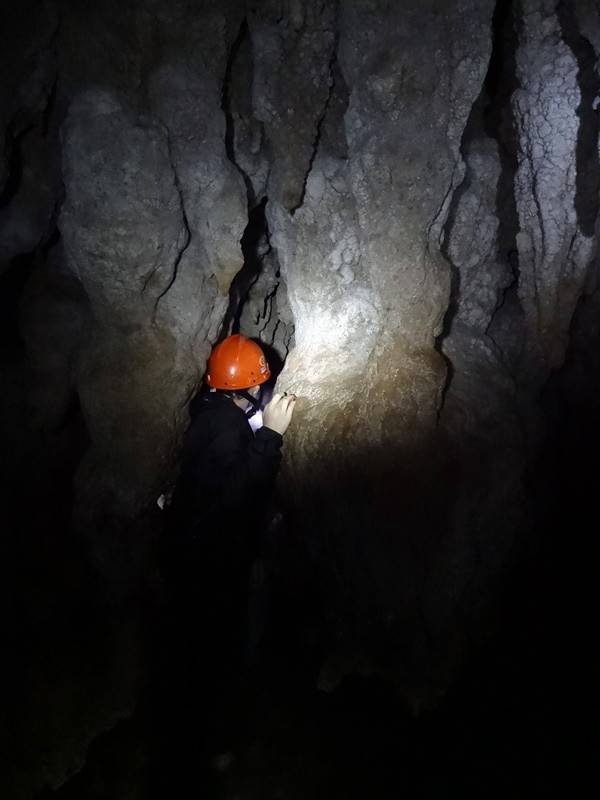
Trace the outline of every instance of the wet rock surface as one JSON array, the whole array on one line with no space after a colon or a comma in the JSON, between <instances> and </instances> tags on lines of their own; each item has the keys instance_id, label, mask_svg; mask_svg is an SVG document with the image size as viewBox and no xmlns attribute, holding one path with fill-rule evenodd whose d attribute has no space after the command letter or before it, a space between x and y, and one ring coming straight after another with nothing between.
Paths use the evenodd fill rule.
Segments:
<instances>
[{"instance_id":1,"label":"wet rock surface","mask_svg":"<svg viewBox=\"0 0 600 800\"><path fill-rule=\"evenodd\" d=\"M234 329L256 338L284 365L277 386L299 396L275 502L281 527L270 553L266 642L239 714L234 764L213 777L216 797L389 797L397 758L417 796L436 797L448 788L510 797L522 773L530 795L554 786L547 767L556 757L571 719L564 683L589 685L586 624L594 598L589 526L599 411L597 248L600 18L595 3L536 0L386 2L381 0L191 3L47 0L3 9L0 19L0 269L2 485L12 653L8 716L0 725L8 797L149 797L153 757L147 730L160 725L144 692L156 677L142 656L161 645L154 627L163 619L158 495L172 486L190 399L201 378L211 345ZM571 745L559 768L566 787L572 764L596 744ZM487 749L477 733L488 724L492 745ZM473 771L461 748L475 754Z\"/></svg>"}]
</instances>

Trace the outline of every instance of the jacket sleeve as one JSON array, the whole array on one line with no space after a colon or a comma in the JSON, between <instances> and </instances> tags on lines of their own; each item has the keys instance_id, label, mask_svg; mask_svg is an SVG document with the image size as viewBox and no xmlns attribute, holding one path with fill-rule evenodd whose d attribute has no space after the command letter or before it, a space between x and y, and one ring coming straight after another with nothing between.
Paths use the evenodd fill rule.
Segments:
<instances>
[{"instance_id":1,"label":"jacket sleeve","mask_svg":"<svg viewBox=\"0 0 600 800\"><path fill-rule=\"evenodd\" d=\"M222 506L228 505L233 506L252 499L263 493L268 493L272 490L281 460L282 435L263 426L250 440L241 436L238 431L223 431L216 437L211 446L211 460L214 466L216 482L215 489L219 496L214 499Z\"/></svg>"}]
</instances>

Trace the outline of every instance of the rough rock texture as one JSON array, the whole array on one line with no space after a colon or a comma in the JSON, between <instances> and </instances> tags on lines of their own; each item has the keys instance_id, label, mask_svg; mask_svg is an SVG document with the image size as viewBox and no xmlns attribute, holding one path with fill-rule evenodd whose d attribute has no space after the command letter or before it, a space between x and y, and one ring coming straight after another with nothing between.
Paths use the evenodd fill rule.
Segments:
<instances>
[{"instance_id":1,"label":"rough rock texture","mask_svg":"<svg viewBox=\"0 0 600 800\"><path fill-rule=\"evenodd\" d=\"M294 330L294 319L287 298L287 294L280 275L279 266L274 252L270 251L263 256L258 276L250 288L240 318L240 328L246 335L257 339L273 348L282 360L285 360L293 344Z\"/></svg>"},{"instance_id":2,"label":"rough rock texture","mask_svg":"<svg viewBox=\"0 0 600 800\"><path fill-rule=\"evenodd\" d=\"M442 349L450 369L440 423L455 451L460 474L446 539L439 551L434 595L446 596L448 610L454 608L463 618L475 617L482 612L499 572L514 544L515 534L524 524L523 475L526 464L526 450L513 364L508 362L502 349L489 330L497 313L506 313L505 296L515 282L507 253L503 251L497 209L502 197L502 165L497 140L484 135L481 100L474 111L463 138L463 150L466 166L465 178L454 198L444 234L443 248L453 268L453 288ZM511 326L509 341L520 334L518 314ZM467 587L463 579L467 573L472 576ZM499 508L505 509L501 516L493 510Z\"/></svg>"},{"instance_id":3,"label":"rough rock texture","mask_svg":"<svg viewBox=\"0 0 600 800\"><path fill-rule=\"evenodd\" d=\"M433 488L445 457L433 440L447 369L434 345L448 304L450 269L440 250L439 240L454 189L461 181L464 169L459 151L462 132L486 73L490 50L491 4L466 4L457 15L434 4L427 8L392 8L381 18L369 3L346 3L341 6L338 58L349 100L344 122L348 158L318 150L307 181L303 204L292 216L282 204L269 204L272 239L279 256L295 321L296 345L280 378L302 397L291 439L289 469L303 508L318 506L318 520L311 517L312 545L338 557L346 595L353 596L358 616L390 616L408 639L423 635L406 623L416 605L422 614L430 612L416 599L429 568L426 552L440 532L446 499L444 486ZM426 520L417 510L430 490L438 493L439 510ZM436 57L423 64L418 41L425 34ZM376 514L376 529L369 521Z\"/></svg>"},{"instance_id":4,"label":"rough rock texture","mask_svg":"<svg viewBox=\"0 0 600 800\"><path fill-rule=\"evenodd\" d=\"M320 126L327 108L331 82L331 62L335 51L336 25L335 20L337 3L333 0L283 3L269 0L254 7L250 4L248 19L254 53L254 78L252 87L253 115L262 124L269 155L270 167L266 190L269 197L279 202L290 212L302 204L305 177L313 159Z\"/></svg>"},{"instance_id":5,"label":"rough rock texture","mask_svg":"<svg viewBox=\"0 0 600 800\"><path fill-rule=\"evenodd\" d=\"M209 3L190 26L184 3L144 10L123 20L144 40L146 50L133 49L129 72L120 72L111 89L93 88L95 76L76 76L78 86L63 127L64 173L68 196L61 217L69 262L90 296L94 321L81 354L80 395L93 444L80 477L86 512L96 503L128 517L158 494L172 461L176 440L186 418L182 410L199 375L224 310L230 281L243 264L239 242L245 223L244 183L227 159L224 140L225 120L219 106L232 34L229 30L232 3L216 9ZM98 57L110 62L102 79L113 73L114 23L100 19L106 53ZM138 80L145 89L140 97Z\"/></svg>"},{"instance_id":6,"label":"rough rock texture","mask_svg":"<svg viewBox=\"0 0 600 800\"><path fill-rule=\"evenodd\" d=\"M576 174L585 164L576 162L579 156L577 145L580 122L577 115L582 99L578 83L578 63L567 39L562 41L558 6L557 2L523 2L519 47L516 55L518 79L521 87L512 97L519 139L520 156L514 191L521 225L517 240L520 268L519 297L524 310L531 348L539 348L542 354L541 363L550 368L559 366L563 361L569 325L593 251L593 231L582 232L578 219L576 205Z\"/></svg>"},{"instance_id":7,"label":"rough rock texture","mask_svg":"<svg viewBox=\"0 0 600 800\"><path fill-rule=\"evenodd\" d=\"M63 129L66 200L60 219L68 262L85 287L94 316L81 355L79 389L84 413L94 446L87 458L94 464L103 459L105 469L96 473L101 482L109 475L114 495L130 493L132 505L124 505L130 512L141 490L149 484L146 469L155 471L159 464L149 454L161 454L172 421L165 409L171 406L167 399L178 379L170 376L176 367L175 344L168 334L151 326L159 294L167 287L186 233L181 214L180 199L171 168L166 140L161 132L136 120L109 97L91 93L73 103ZM86 484L93 497L98 497L100 487L91 483L92 474ZM152 438L140 435L145 425L152 427ZM94 157L83 155L91 150Z\"/></svg>"},{"instance_id":8,"label":"rough rock texture","mask_svg":"<svg viewBox=\"0 0 600 800\"><path fill-rule=\"evenodd\" d=\"M227 2L25 2L0 17L0 279L2 283L2 405L8 452L43 485L63 456L69 467L56 471L67 484L75 468L75 532L83 537L102 591L122 599L151 574L146 549L154 527L149 510L174 473L189 398L200 380L210 346L231 328L255 336L287 361L278 385L299 395L281 483L288 537L277 565L300 597L313 585L328 650L319 685L329 691L347 674L390 676L415 712L436 699L473 640L516 542L530 530L531 476L547 421L540 396L567 396L572 418L598 415L596 402L579 398L599 370L595 353L598 305L596 253L600 178L598 135L600 20L593 0L471 0ZM9 493L22 479L7 466ZM48 768L55 782L64 768Z\"/></svg>"}]
</instances>

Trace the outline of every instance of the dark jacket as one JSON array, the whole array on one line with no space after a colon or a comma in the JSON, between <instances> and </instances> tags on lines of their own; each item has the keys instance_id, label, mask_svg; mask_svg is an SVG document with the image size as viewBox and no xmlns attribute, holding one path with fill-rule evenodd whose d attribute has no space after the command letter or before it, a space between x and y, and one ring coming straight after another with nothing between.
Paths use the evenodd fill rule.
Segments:
<instances>
[{"instance_id":1,"label":"dark jacket","mask_svg":"<svg viewBox=\"0 0 600 800\"><path fill-rule=\"evenodd\" d=\"M184 439L181 468L171 507L171 535L177 539L194 540L210 548L230 548L236 541L245 546L263 522L281 459L282 436L268 428L261 428L254 434L244 412L227 396L219 392L198 394L191 405L192 420Z\"/></svg>"},{"instance_id":2,"label":"dark jacket","mask_svg":"<svg viewBox=\"0 0 600 800\"><path fill-rule=\"evenodd\" d=\"M207 746L228 749L226 732L233 728L231 721L239 711L235 706L237 673L243 660L247 637L250 566L257 553L257 545L281 457L282 436L264 427L254 434L243 411L222 393L203 393L194 398L190 410L192 419L184 440L180 473L168 513L163 567L171 613L167 615L165 651L169 653L166 684L169 688L169 699L180 708L187 708L192 720L201 719Z\"/></svg>"}]
</instances>

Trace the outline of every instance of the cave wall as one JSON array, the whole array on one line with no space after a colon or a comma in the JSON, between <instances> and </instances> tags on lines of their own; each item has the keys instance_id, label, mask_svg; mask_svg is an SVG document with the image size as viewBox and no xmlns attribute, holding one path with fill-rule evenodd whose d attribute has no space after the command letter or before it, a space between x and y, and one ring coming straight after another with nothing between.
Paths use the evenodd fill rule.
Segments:
<instances>
[{"instance_id":1,"label":"cave wall","mask_svg":"<svg viewBox=\"0 0 600 800\"><path fill-rule=\"evenodd\" d=\"M579 306L594 307L598 175L597 70L600 24L593 2L434 0L400 3L370 0L310 2L151 2L82 4L59 0L4 10L0 120L0 274L13 276L28 262L19 299L22 359L3 366L8 411L27 397L25 427L56 431L76 397L90 440L76 473L75 525L89 540L106 581L126 582L129 559L115 558L115 529L135 532L122 547L141 548L144 532L133 524L172 478L189 400L225 318L240 317L243 331L263 339L287 359L278 384L301 398L286 443L281 489L292 540L300 543L323 583L328 619L342 651L371 650L369 630L393 644L361 655L367 669L392 674L417 705L444 686L461 656L469 627L484 612L498 575L529 520L523 480L545 432L538 399L550 375L561 369ZM256 239L240 245L252 214L258 221Z\"/></svg>"}]
</instances>

